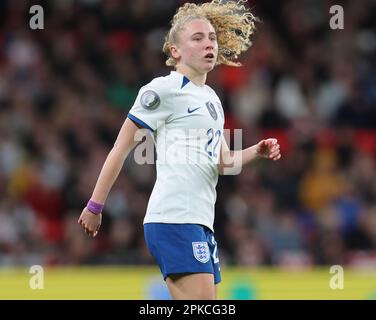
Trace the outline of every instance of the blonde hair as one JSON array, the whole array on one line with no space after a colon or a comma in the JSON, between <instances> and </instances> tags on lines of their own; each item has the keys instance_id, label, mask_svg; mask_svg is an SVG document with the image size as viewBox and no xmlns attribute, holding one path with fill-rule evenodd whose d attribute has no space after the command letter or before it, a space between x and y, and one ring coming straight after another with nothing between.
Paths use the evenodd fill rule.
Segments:
<instances>
[{"instance_id":1,"label":"blonde hair","mask_svg":"<svg viewBox=\"0 0 376 320\"><path fill-rule=\"evenodd\" d=\"M169 57L166 61L166 66L176 66L177 62L171 55L170 51L172 45L177 43L178 38L178 34L184 27L187 22L197 19L207 20L214 28L216 32L219 51L216 65L224 64L230 66L241 66L240 62L234 62L242 52L246 51L252 44L250 37L255 32L255 22L259 20L243 4L246 0L231 1L221 0L214 0L211 2L198 5L191 3L187 3L178 9L171 22L171 28L166 36L162 51Z\"/></svg>"}]
</instances>

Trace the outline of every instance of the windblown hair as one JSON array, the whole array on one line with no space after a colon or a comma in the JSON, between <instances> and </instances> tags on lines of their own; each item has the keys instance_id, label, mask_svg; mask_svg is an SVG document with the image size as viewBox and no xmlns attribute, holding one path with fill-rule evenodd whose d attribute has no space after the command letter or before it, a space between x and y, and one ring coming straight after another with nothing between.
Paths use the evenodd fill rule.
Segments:
<instances>
[{"instance_id":1,"label":"windblown hair","mask_svg":"<svg viewBox=\"0 0 376 320\"><path fill-rule=\"evenodd\" d=\"M170 51L171 45L176 44L178 39L178 35L186 23L192 20L199 19L207 20L214 28L216 32L219 50L216 65L224 64L230 66L241 66L240 62L234 62L242 52L246 51L252 44L250 38L255 30L255 22L260 21L243 4L246 0L231 1L221 0L214 0L211 2L198 5L191 3L186 3L178 9L171 22L171 28L166 36L163 51L168 57L166 64L168 66L176 66L177 62L171 55Z\"/></svg>"}]
</instances>

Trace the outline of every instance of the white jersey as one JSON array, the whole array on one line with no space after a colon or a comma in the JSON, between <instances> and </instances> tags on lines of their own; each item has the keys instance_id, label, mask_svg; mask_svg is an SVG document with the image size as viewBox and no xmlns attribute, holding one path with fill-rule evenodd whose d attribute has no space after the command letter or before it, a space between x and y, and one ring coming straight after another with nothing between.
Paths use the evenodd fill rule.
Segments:
<instances>
[{"instance_id":1,"label":"white jersey","mask_svg":"<svg viewBox=\"0 0 376 320\"><path fill-rule=\"evenodd\" d=\"M128 115L131 120L153 132L157 156L156 164L157 178L148 205L144 223L184 223L201 224L213 230L214 216L214 209L216 198L216 186L218 179L218 169L219 155L224 123L224 116L221 103L215 92L208 85L198 86L191 82L183 74L173 71L168 76L156 78L140 89L136 100Z\"/></svg>"}]
</instances>

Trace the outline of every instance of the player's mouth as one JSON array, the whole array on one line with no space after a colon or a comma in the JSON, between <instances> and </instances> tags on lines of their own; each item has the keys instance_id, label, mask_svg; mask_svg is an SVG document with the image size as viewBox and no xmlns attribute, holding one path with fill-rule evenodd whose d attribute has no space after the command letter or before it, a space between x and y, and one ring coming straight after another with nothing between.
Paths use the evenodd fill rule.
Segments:
<instances>
[{"instance_id":1,"label":"player's mouth","mask_svg":"<svg viewBox=\"0 0 376 320\"><path fill-rule=\"evenodd\" d=\"M213 60L215 57L216 56L212 53L207 53L209 54L206 54L204 58L209 60Z\"/></svg>"}]
</instances>

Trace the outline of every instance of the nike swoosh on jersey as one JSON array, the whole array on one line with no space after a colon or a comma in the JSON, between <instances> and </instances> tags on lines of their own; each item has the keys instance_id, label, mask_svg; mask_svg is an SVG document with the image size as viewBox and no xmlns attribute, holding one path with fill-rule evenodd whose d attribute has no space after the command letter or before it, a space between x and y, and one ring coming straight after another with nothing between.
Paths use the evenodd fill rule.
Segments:
<instances>
[{"instance_id":1,"label":"nike swoosh on jersey","mask_svg":"<svg viewBox=\"0 0 376 320\"><path fill-rule=\"evenodd\" d=\"M201 108L202 107L198 107L194 109L192 109L188 108L188 113L192 113L197 110Z\"/></svg>"}]
</instances>

